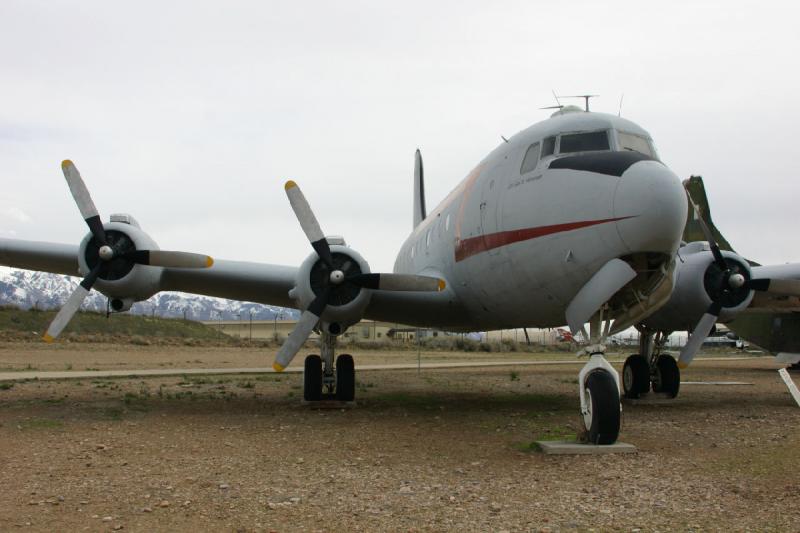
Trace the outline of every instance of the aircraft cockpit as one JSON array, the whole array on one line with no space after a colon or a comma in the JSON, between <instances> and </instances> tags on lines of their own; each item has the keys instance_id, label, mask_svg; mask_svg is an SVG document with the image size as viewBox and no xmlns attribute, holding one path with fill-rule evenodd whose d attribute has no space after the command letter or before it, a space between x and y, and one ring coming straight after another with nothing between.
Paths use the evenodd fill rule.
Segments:
<instances>
[{"instance_id":1,"label":"aircraft cockpit","mask_svg":"<svg viewBox=\"0 0 800 533\"><path fill-rule=\"evenodd\" d=\"M641 135L618 130L601 130L585 132L567 133L546 137L542 143L541 158L552 155L569 154L575 153L612 150L612 145L616 145L615 151L635 151L654 158L658 158L651 140Z\"/></svg>"}]
</instances>

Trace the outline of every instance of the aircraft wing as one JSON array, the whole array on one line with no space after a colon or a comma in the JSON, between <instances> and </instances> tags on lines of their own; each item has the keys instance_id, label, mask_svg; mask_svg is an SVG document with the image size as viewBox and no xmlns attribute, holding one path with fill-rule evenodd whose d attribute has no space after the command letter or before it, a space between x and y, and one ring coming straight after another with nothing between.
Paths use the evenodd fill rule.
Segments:
<instances>
[{"instance_id":1,"label":"aircraft wing","mask_svg":"<svg viewBox=\"0 0 800 533\"><path fill-rule=\"evenodd\" d=\"M175 291L287 307L296 307L296 303L287 294L295 286L298 267L226 260L215 260L213 266L207 269L163 268L159 286L159 291ZM442 292L404 292L374 291L364 317L413 325L437 326L442 327L463 325L469 321L462 306L458 304L456 295L448 283ZM79 247L74 245L0 238L0 265L23 269L75 276L79 276L77 256ZM437 273L425 272L425 274L442 278Z\"/></svg>"},{"instance_id":2,"label":"aircraft wing","mask_svg":"<svg viewBox=\"0 0 800 533\"><path fill-rule=\"evenodd\" d=\"M54 243L0 238L0 265L23 269L49 272L74 276L79 276L77 256L79 246Z\"/></svg>"},{"instance_id":3,"label":"aircraft wing","mask_svg":"<svg viewBox=\"0 0 800 533\"><path fill-rule=\"evenodd\" d=\"M297 271L296 267L236 261L218 260L209 269L163 268L159 289L163 291L176 291L287 307L291 307L295 304L288 296L289 290L294 286ZM74 245L0 238L0 265L23 269L75 276L79 276L77 255L79 247Z\"/></svg>"},{"instance_id":4,"label":"aircraft wing","mask_svg":"<svg viewBox=\"0 0 800 533\"><path fill-rule=\"evenodd\" d=\"M800 297L794 296L787 296L766 292L756 292L750 305L744 313L746 314L755 313L774 313L800 312ZM778 280L800 280L800 263L789 264L761 266L752 267L752 274L754 279L764 278Z\"/></svg>"}]
</instances>

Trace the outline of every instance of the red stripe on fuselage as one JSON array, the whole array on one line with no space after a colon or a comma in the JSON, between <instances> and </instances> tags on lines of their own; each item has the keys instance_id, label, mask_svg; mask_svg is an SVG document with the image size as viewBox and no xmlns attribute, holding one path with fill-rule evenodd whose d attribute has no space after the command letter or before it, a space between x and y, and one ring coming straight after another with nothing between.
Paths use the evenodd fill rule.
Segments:
<instances>
[{"instance_id":1,"label":"red stripe on fuselage","mask_svg":"<svg viewBox=\"0 0 800 533\"><path fill-rule=\"evenodd\" d=\"M458 262L474 255L506 245L554 234L611 222L634 218L631 216L617 218L583 221L507 231L473 237L458 241L455 250L455 260Z\"/></svg>"}]
</instances>

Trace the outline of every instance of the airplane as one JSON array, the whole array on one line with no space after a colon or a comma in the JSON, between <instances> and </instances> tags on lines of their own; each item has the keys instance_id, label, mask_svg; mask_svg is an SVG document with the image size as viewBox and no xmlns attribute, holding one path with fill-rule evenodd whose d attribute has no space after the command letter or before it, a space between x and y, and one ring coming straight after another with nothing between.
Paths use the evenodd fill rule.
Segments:
<instances>
[{"instance_id":1,"label":"airplane","mask_svg":"<svg viewBox=\"0 0 800 533\"><path fill-rule=\"evenodd\" d=\"M287 181L284 189L298 222L313 250L299 267L212 259L203 255L161 250L131 215L114 215L104 224L75 165L66 160L61 168L89 231L78 246L0 238L0 265L82 276L81 285L57 315L44 338L55 339L93 287L108 297L113 311L122 311L160 291L179 291L298 308L302 317L277 353L273 367L279 372L289 365L312 331L320 332L320 353L304 358L304 400L316 401L329 397L351 402L355 396L355 373L352 355L335 353L338 336L363 318L455 331L567 326L586 340L579 353L589 357L577 376L580 411L587 442L604 445L616 442L621 426L620 374L605 360L605 340L632 325L642 330L640 353L625 360L622 383L626 396L651 388L677 395L681 367L689 364L717 318L728 319L748 306L756 290L800 296L798 267L752 267L733 252L721 250L699 216L706 242L682 243L690 202L681 180L660 159L649 133L632 120L565 105L548 118L506 139L492 151L430 212L426 210L423 163L419 150L415 153L412 231L400 248L392 273L372 273L366 260L341 237L325 234L297 182ZM668 333L681 330L694 331L678 360L661 350Z\"/></svg>"},{"instance_id":2,"label":"airplane","mask_svg":"<svg viewBox=\"0 0 800 533\"><path fill-rule=\"evenodd\" d=\"M725 324L730 330L734 338L751 343L775 355L778 362L790 364L792 369L800 369L800 297L786 295L761 293L756 295L746 310ZM704 183L701 176L692 176L687 184L693 198L696 199L704 220L722 250L727 250L735 253L734 248L716 227L712 219ZM704 238L698 223L690 217L684 232L684 240L688 242ZM759 266L754 261L747 259L752 266ZM782 265L783 269L790 268Z\"/></svg>"}]
</instances>

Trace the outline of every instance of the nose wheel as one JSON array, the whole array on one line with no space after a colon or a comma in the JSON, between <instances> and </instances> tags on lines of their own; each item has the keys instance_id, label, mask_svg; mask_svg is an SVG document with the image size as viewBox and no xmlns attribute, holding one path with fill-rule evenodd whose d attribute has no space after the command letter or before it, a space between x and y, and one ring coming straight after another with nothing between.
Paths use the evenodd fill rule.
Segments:
<instances>
[{"instance_id":1,"label":"nose wheel","mask_svg":"<svg viewBox=\"0 0 800 533\"><path fill-rule=\"evenodd\" d=\"M605 358L603 345L595 345L587 348L591 358L581 370L578 377L582 419L584 426L584 440L591 444L607 445L615 443L618 437L621 425L621 410L618 373Z\"/></svg>"}]
</instances>

